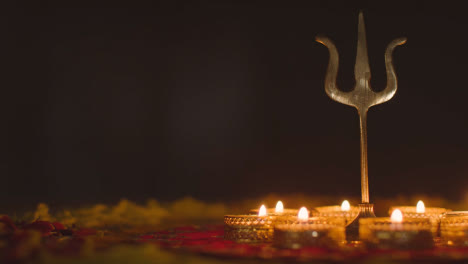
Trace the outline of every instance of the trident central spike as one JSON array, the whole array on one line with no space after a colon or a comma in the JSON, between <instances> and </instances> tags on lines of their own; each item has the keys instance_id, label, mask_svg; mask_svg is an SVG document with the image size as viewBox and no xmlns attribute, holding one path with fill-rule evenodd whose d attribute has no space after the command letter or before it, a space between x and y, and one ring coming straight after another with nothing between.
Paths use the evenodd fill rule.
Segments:
<instances>
[{"instance_id":1,"label":"trident central spike","mask_svg":"<svg viewBox=\"0 0 468 264\"><path fill-rule=\"evenodd\" d=\"M397 90L397 80L392 61L392 54L395 47L406 43L406 38L399 38L392 41L387 47L385 53L385 63L387 75L387 84L385 89L379 92L375 92L371 89L370 84L371 73L368 60L366 38L364 19L362 12L359 13L358 36L357 51L355 67L355 78L356 82L353 90L349 92L340 91L336 84L339 62L339 56L335 44L329 39L320 35L315 40L326 46L329 50L330 55L328 67L325 79L325 90L328 96L334 100L340 103L355 107L357 109L360 119L360 127L361 135L360 139L361 159L361 188L362 200L360 217L366 217L374 216L373 211L373 207L369 202L368 171L367 144L367 112L369 108L375 105L383 103L391 99ZM350 225L356 224L354 220Z\"/></svg>"}]
</instances>

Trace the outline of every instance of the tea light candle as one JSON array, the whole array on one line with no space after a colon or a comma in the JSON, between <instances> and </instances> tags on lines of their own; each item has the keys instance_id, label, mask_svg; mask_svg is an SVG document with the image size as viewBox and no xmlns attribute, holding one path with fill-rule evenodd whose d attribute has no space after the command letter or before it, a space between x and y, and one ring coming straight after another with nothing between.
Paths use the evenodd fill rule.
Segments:
<instances>
[{"instance_id":1,"label":"tea light candle","mask_svg":"<svg viewBox=\"0 0 468 264\"><path fill-rule=\"evenodd\" d=\"M390 218L383 217L377 218L366 218L360 219L360 237L364 244L370 248L391 249L425 249L432 248L434 244L431 221L427 218L421 218L405 219L401 210L395 208Z\"/></svg>"},{"instance_id":2,"label":"tea light candle","mask_svg":"<svg viewBox=\"0 0 468 264\"><path fill-rule=\"evenodd\" d=\"M389 211L390 213L394 211L395 209L399 209L402 213L405 218L429 218L440 219L443 214L449 211L448 209L439 207L426 207L423 201L419 200L416 206L392 206Z\"/></svg>"},{"instance_id":3,"label":"tea light candle","mask_svg":"<svg viewBox=\"0 0 468 264\"><path fill-rule=\"evenodd\" d=\"M454 211L445 214L441 220L441 244L446 246L453 247L468 247L468 211Z\"/></svg>"},{"instance_id":4,"label":"tea light candle","mask_svg":"<svg viewBox=\"0 0 468 264\"><path fill-rule=\"evenodd\" d=\"M306 207L301 207L298 213L298 215L297 220L301 222L307 222L309 218L309 212Z\"/></svg>"},{"instance_id":5,"label":"tea light candle","mask_svg":"<svg viewBox=\"0 0 468 264\"><path fill-rule=\"evenodd\" d=\"M432 226L432 230L435 237L438 237L440 234L440 221L443 214L449 211L449 210L445 208L435 207L425 207L424 201L419 200L416 206L394 206L390 208L389 213L393 212L394 210L398 209L402 212L404 219L417 219L426 218L431 220Z\"/></svg>"},{"instance_id":6,"label":"tea light candle","mask_svg":"<svg viewBox=\"0 0 468 264\"><path fill-rule=\"evenodd\" d=\"M274 227L274 238L273 242L274 246L282 248L290 248L295 249L303 247L335 247L344 242L345 240L345 232L343 223L338 223L322 217L309 217L309 212L304 206L299 210L296 222L285 224L279 224Z\"/></svg>"},{"instance_id":7,"label":"tea light candle","mask_svg":"<svg viewBox=\"0 0 468 264\"><path fill-rule=\"evenodd\" d=\"M421 214L425 213L425 206L422 200L418 201L416 208L416 213Z\"/></svg>"},{"instance_id":8,"label":"tea light candle","mask_svg":"<svg viewBox=\"0 0 468 264\"><path fill-rule=\"evenodd\" d=\"M278 216L296 216L298 212L298 210L296 209L285 209L282 201L278 201L275 207L276 208L265 208L266 210L267 215ZM253 209L248 213L253 214L258 214L259 212L259 210L257 209Z\"/></svg>"},{"instance_id":9,"label":"tea light candle","mask_svg":"<svg viewBox=\"0 0 468 264\"><path fill-rule=\"evenodd\" d=\"M265 216L267 215L267 211L265 205L261 205L260 209L259 210L258 216Z\"/></svg>"},{"instance_id":10,"label":"tea light candle","mask_svg":"<svg viewBox=\"0 0 468 264\"><path fill-rule=\"evenodd\" d=\"M345 200L344 200L341 205L341 211L346 212L350 211L351 207L349 201Z\"/></svg>"},{"instance_id":11,"label":"tea light candle","mask_svg":"<svg viewBox=\"0 0 468 264\"><path fill-rule=\"evenodd\" d=\"M273 228L276 223L288 223L288 217L280 217L276 215L272 215L268 214L265 205L262 205L257 211L258 213L254 215L251 214L247 215L224 215L225 232L224 239L233 240L239 242L249 243L262 242L271 242L273 235Z\"/></svg>"},{"instance_id":12,"label":"tea light candle","mask_svg":"<svg viewBox=\"0 0 468 264\"><path fill-rule=\"evenodd\" d=\"M283 201L278 201L275 208L275 213L284 213L284 206L282 202Z\"/></svg>"},{"instance_id":13,"label":"tea light candle","mask_svg":"<svg viewBox=\"0 0 468 264\"><path fill-rule=\"evenodd\" d=\"M319 213L315 214L319 217L334 218L339 218L344 220L344 224L346 225L350 223L359 214L359 208L354 206L350 205L349 201L345 200L344 200L341 205L341 206L336 205L334 206L328 206L316 207L317 212Z\"/></svg>"},{"instance_id":14,"label":"tea light candle","mask_svg":"<svg viewBox=\"0 0 468 264\"><path fill-rule=\"evenodd\" d=\"M403 220L403 215L401 211L397 209L393 211L390 218L392 224L390 225L394 228L392 229L397 229L401 228L401 227Z\"/></svg>"}]
</instances>

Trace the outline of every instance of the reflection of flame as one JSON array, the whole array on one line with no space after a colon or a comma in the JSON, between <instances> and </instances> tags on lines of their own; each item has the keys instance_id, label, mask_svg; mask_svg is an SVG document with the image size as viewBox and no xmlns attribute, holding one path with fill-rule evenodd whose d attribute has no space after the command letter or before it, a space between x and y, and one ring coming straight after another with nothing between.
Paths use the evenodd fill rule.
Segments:
<instances>
[{"instance_id":1,"label":"reflection of flame","mask_svg":"<svg viewBox=\"0 0 468 264\"><path fill-rule=\"evenodd\" d=\"M349 211L350 209L350 203L346 200L344 200L341 205L341 210L344 211Z\"/></svg>"},{"instance_id":2,"label":"reflection of flame","mask_svg":"<svg viewBox=\"0 0 468 264\"><path fill-rule=\"evenodd\" d=\"M424 201L419 200L421 201L418 201L416 208L416 212L419 213L425 213L425 206L423 202Z\"/></svg>"},{"instance_id":3,"label":"reflection of flame","mask_svg":"<svg viewBox=\"0 0 468 264\"><path fill-rule=\"evenodd\" d=\"M396 209L392 212L391 217L391 221L395 223L401 223L403 221L403 217L402 212L398 209Z\"/></svg>"},{"instance_id":4,"label":"reflection of flame","mask_svg":"<svg viewBox=\"0 0 468 264\"><path fill-rule=\"evenodd\" d=\"M262 205L259 210L258 216L265 216L267 215L267 211L265 205Z\"/></svg>"},{"instance_id":5,"label":"reflection of flame","mask_svg":"<svg viewBox=\"0 0 468 264\"><path fill-rule=\"evenodd\" d=\"M284 207L282 201L278 201L276 205L275 212L278 213L283 213L284 211Z\"/></svg>"},{"instance_id":6,"label":"reflection of flame","mask_svg":"<svg viewBox=\"0 0 468 264\"><path fill-rule=\"evenodd\" d=\"M298 213L298 220L303 221L307 221L309 218L309 213L307 209L305 208L307 207L304 207L300 208L300 209Z\"/></svg>"}]
</instances>

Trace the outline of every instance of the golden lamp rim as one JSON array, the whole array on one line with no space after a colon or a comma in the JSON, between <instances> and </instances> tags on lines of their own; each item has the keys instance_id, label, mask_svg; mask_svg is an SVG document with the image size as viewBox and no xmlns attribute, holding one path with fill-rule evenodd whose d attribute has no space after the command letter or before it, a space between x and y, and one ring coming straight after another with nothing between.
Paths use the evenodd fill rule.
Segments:
<instances>
[{"instance_id":1,"label":"golden lamp rim","mask_svg":"<svg viewBox=\"0 0 468 264\"><path fill-rule=\"evenodd\" d=\"M444 217L468 217L468 211L449 211L444 214Z\"/></svg>"},{"instance_id":2,"label":"golden lamp rim","mask_svg":"<svg viewBox=\"0 0 468 264\"><path fill-rule=\"evenodd\" d=\"M315 207L316 210L320 212L324 210L328 211L329 210L335 210L336 208L336 211L344 211L341 209L341 205L326 205L328 206L323 206ZM351 205L349 211L355 210L359 210L359 208L360 207ZM345 210L344 212L346 212Z\"/></svg>"},{"instance_id":3,"label":"golden lamp rim","mask_svg":"<svg viewBox=\"0 0 468 264\"><path fill-rule=\"evenodd\" d=\"M408 212L416 212L416 206L391 206L389 210L390 214L393 210L398 209L400 209L403 213ZM420 214L430 213L427 211L432 211L432 212L436 211L440 211L443 213L452 211L451 210L446 208L440 207L425 207L425 212ZM468 211L467 212L468 214Z\"/></svg>"},{"instance_id":4,"label":"golden lamp rim","mask_svg":"<svg viewBox=\"0 0 468 264\"><path fill-rule=\"evenodd\" d=\"M390 219L390 217L375 217L371 218L363 218L359 219L359 223L362 225L368 225L366 226L373 225L383 227L389 225L409 226L426 225L431 226L432 224L431 219L428 217L414 218L407 218L403 217L403 221L401 222L395 222Z\"/></svg>"},{"instance_id":5,"label":"golden lamp rim","mask_svg":"<svg viewBox=\"0 0 468 264\"><path fill-rule=\"evenodd\" d=\"M290 209L284 208L282 213L278 213L274 210L276 210L276 208L267 208L267 214L283 215L284 214L297 214L299 211L299 209ZM258 215L259 209L252 209L248 212L252 214L250 215L256 214Z\"/></svg>"}]
</instances>

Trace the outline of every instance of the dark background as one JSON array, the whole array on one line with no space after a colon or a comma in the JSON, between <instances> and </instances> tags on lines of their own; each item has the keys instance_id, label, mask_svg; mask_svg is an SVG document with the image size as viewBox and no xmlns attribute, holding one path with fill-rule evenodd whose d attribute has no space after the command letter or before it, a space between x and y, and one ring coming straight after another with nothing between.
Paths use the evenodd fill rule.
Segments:
<instances>
[{"instance_id":1,"label":"dark background","mask_svg":"<svg viewBox=\"0 0 468 264\"><path fill-rule=\"evenodd\" d=\"M419 194L439 195L456 201L468 193L468 139L467 104L468 18L465 8L445 1L436 5L388 2L318 1L246 1L201 1L197 3L168 1L142 4L129 2L119 6L69 8L55 4L21 4L1 10L0 41L1 88L0 206L29 206L41 201L55 205L114 201L122 197L140 201L152 197L162 200L171 200L187 195L210 201L228 201L239 197L254 197L273 192L281 194L295 193L360 196L360 185L358 116L353 108L333 102L324 92L323 81L328 60L328 49L314 41L316 34L324 34L334 40L340 52L339 86L346 91L353 87L358 11L363 8L365 14L373 88L382 90L386 83L383 55L386 45L396 37L406 36L409 43L395 50L394 61L399 84L396 96L388 103L372 108L369 114L369 162L371 197Z\"/></svg>"}]
</instances>

